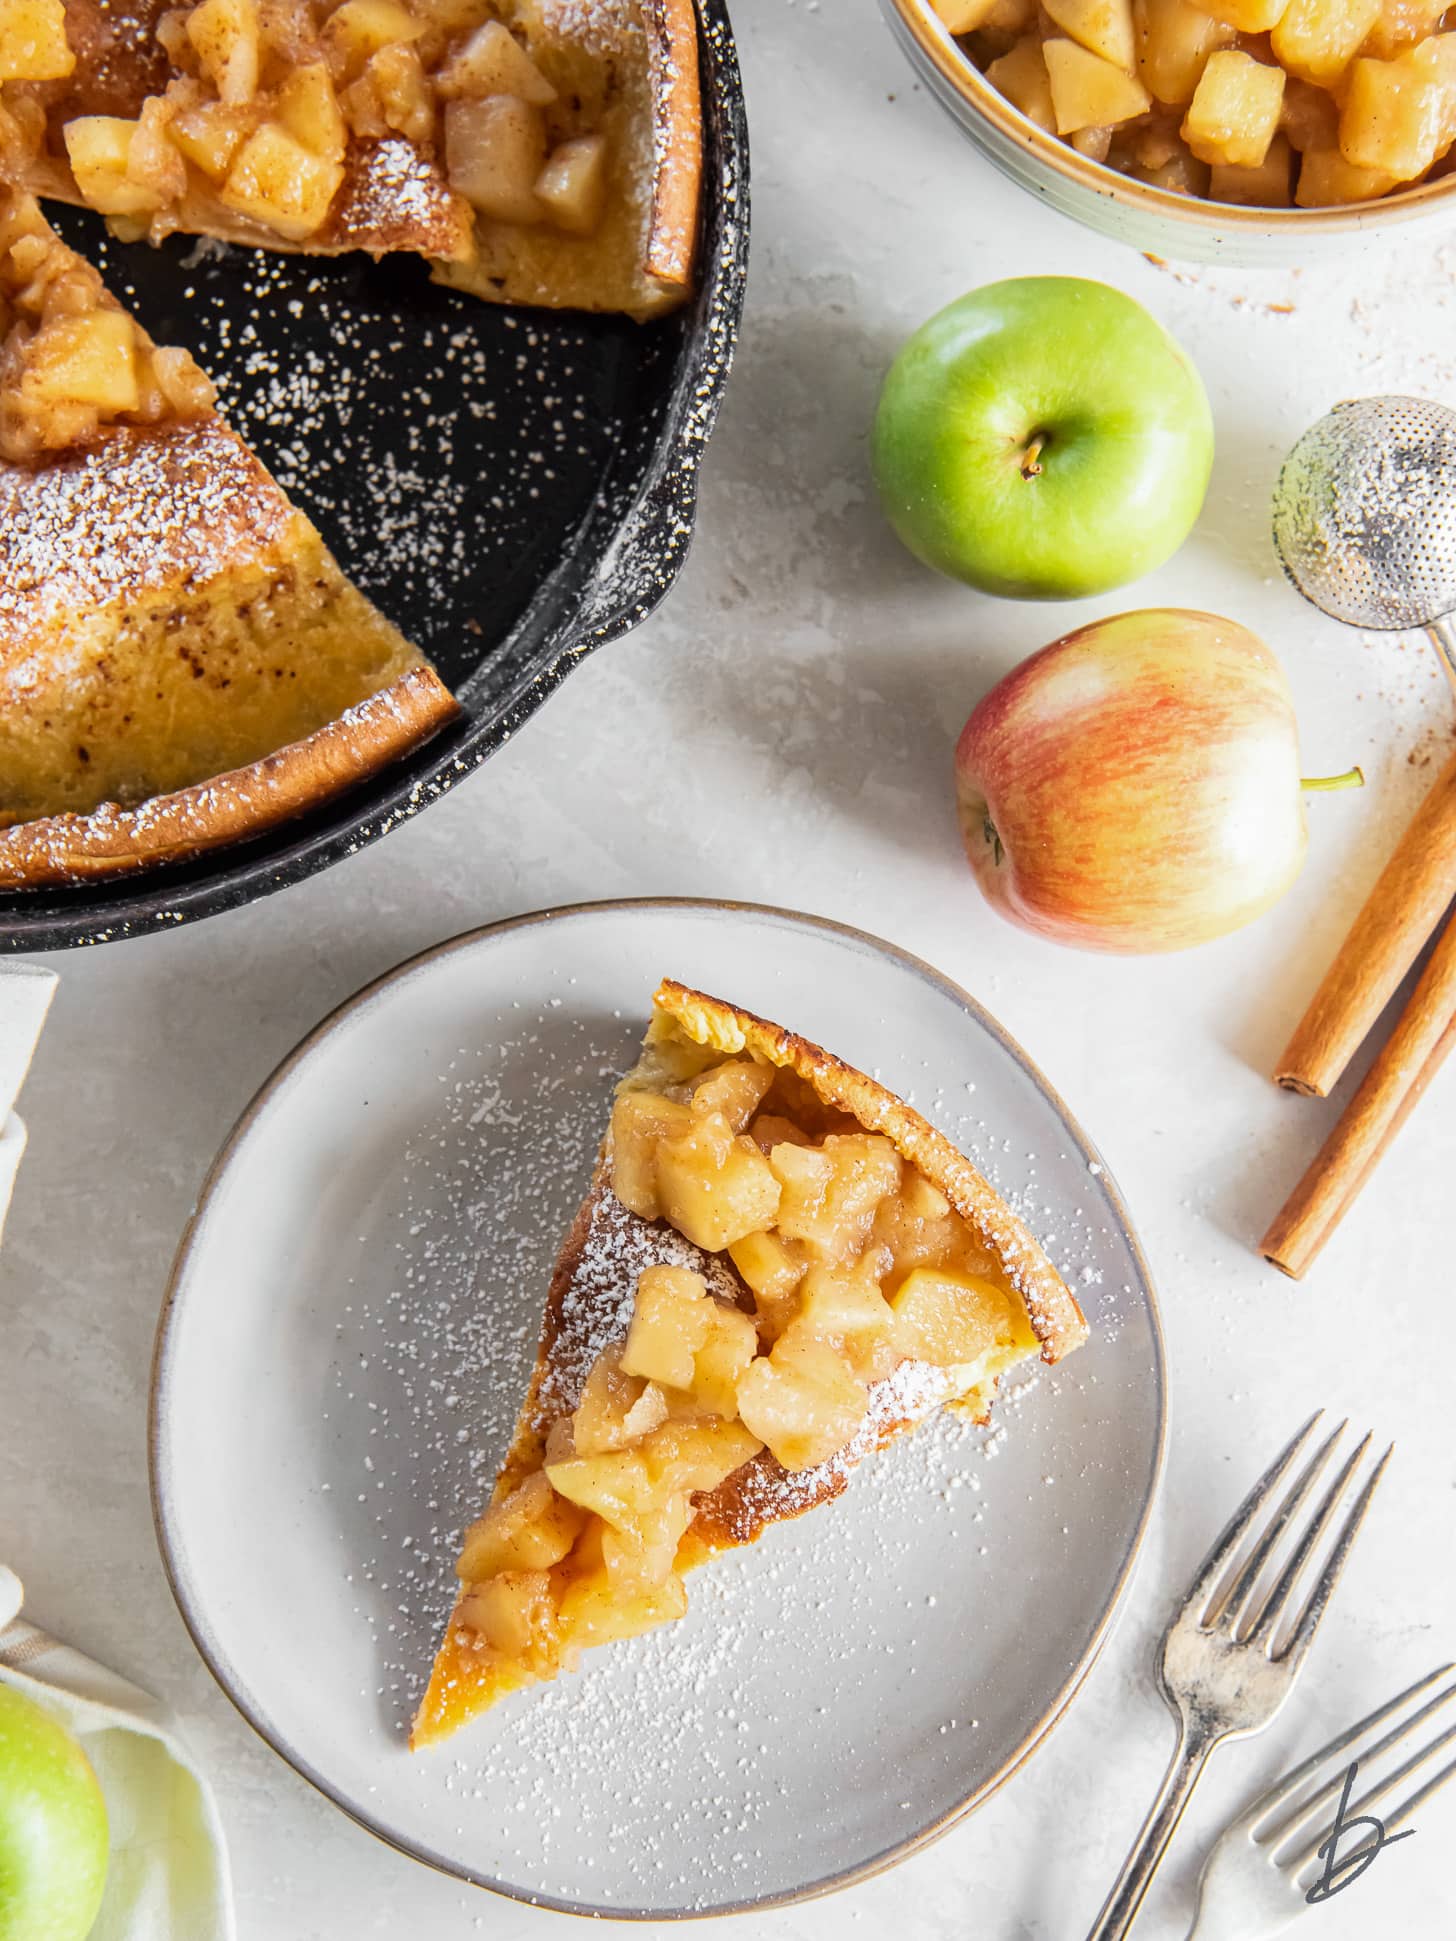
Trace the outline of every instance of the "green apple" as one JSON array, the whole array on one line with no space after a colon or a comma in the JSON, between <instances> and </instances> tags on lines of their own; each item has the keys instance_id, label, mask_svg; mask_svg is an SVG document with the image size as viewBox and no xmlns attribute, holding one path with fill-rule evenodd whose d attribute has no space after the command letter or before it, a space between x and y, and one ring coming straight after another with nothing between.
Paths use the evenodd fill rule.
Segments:
<instances>
[{"instance_id":1,"label":"green apple","mask_svg":"<svg viewBox=\"0 0 1456 1941\"><path fill-rule=\"evenodd\" d=\"M1213 426L1207 396L1194 365L1162 326L1134 300L1104 284L1062 276L1001 281L970 293L934 316L908 340L885 379L873 430L873 467L886 512L904 543L927 564L986 592L1026 599L1074 598L1104 592L1156 568L1183 543L1201 508L1213 459Z\"/></svg>"},{"instance_id":2,"label":"green apple","mask_svg":"<svg viewBox=\"0 0 1456 1941\"><path fill-rule=\"evenodd\" d=\"M102 1792L93 1770L78 1742L49 1712L5 1684L0 1684L0 1941L83 1941L95 1922L104 1891L108 1859L108 1821Z\"/></svg>"}]
</instances>

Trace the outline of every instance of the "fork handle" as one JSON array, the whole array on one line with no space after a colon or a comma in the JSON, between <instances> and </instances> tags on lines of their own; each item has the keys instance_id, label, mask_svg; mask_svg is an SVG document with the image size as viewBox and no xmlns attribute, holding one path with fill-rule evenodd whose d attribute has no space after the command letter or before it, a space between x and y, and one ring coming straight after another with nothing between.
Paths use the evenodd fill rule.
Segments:
<instances>
[{"instance_id":1,"label":"fork handle","mask_svg":"<svg viewBox=\"0 0 1456 1941\"><path fill-rule=\"evenodd\" d=\"M1088 1941L1121 1941L1131 1928L1217 1737L1180 1720L1178 1739L1170 1766L1136 1841L1088 1937Z\"/></svg>"}]
</instances>

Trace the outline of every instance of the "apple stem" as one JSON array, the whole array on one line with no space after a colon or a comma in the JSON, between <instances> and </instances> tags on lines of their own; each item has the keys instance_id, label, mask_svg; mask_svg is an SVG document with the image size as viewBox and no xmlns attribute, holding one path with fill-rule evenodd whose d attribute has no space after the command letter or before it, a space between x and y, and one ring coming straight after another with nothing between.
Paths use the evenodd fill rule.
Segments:
<instances>
[{"instance_id":1,"label":"apple stem","mask_svg":"<svg viewBox=\"0 0 1456 1941\"><path fill-rule=\"evenodd\" d=\"M1020 468L1022 477L1028 481L1039 475L1043 469L1040 460L1046 440L1044 434L1036 433L1023 452Z\"/></svg>"},{"instance_id":2,"label":"apple stem","mask_svg":"<svg viewBox=\"0 0 1456 1941\"><path fill-rule=\"evenodd\" d=\"M1332 776L1301 778L1300 789L1310 792L1333 792L1363 786L1365 781L1363 771L1358 765L1341 774Z\"/></svg>"}]
</instances>

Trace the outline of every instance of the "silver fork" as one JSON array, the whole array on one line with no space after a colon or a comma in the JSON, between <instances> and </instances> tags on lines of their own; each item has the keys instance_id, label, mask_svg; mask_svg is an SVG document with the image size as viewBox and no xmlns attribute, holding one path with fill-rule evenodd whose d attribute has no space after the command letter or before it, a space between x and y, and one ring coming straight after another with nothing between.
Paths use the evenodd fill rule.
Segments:
<instances>
[{"instance_id":1,"label":"silver fork","mask_svg":"<svg viewBox=\"0 0 1456 1941\"><path fill-rule=\"evenodd\" d=\"M1260 1478L1210 1551L1164 1641L1158 1686L1178 1720L1178 1737L1168 1774L1087 1941L1118 1941L1129 1931L1212 1749L1223 1740L1252 1735L1269 1725L1289 1695L1391 1453L1388 1447L1350 1505L1328 1550L1317 1580L1281 1637L1280 1628L1295 1588L1333 1521L1372 1440L1368 1435L1343 1460L1267 1595L1261 1590L1265 1569L1326 1467L1347 1424L1343 1422L1317 1447L1272 1513L1267 1509L1321 1417L1317 1410Z\"/></svg>"},{"instance_id":2,"label":"silver fork","mask_svg":"<svg viewBox=\"0 0 1456 1941\"><path fill-rule=\"evenodd\" d=\"M1205 1861L1199 1880L1197 1913L1186 1941L1270 1941L1307 1909L1306 1889L1332 1870L1335 1881L1370 1864L1379 1848L1456 1772L1455 1757L1405 1797L1393 1813L1381 1818L1382 1839L1360 1839L1353 1827L1408 1778L1456 1740L1456 1724L1447 1724L1356 1798L1346 1797L1353 1763L1370 1765L1405 1742L1456 1697L1454 1681L1377 1739L1365 1740L1389 1719L1452 1673L1452 1665L1443 1665L1331 1741L1257 1799L1227 1827ZM1349 1852L1327 1851L1338 1816L1352 1833ZM1318 1858L1325 1863L1309 1881L1300 1879ZM1328 1775L1307 1798L1298 1795L1322 1775Z\"/></svg>"}]
</instances>

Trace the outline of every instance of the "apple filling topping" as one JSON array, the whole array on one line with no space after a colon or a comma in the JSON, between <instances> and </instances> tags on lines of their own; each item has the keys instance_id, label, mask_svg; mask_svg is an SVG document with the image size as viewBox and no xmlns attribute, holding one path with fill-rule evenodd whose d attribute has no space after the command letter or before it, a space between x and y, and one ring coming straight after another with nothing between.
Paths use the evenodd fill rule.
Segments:
<instances>
[{"instance_id":1,"label":"apple filling topping","mask_svg":"<svg viewBox=\"0 0 1456 1941\"><path fill-rule=\"evenodd\" d=\"M213 406L213 387L186 351L158 348L106 292L97 273L60 242L30 198L0 192L0 458L13 463L32 461L42 454L86 445L104 428L118 423L153 424L203 415Z\"/></svg>"},{"instance_id":2,"label":"apple filling topping","mask_svg":"<svg viewBox=\"0 0 1456 1941\"><path fill-rule=\"evenodd\" d=\"M668 1225L696 1248L730 1260L741 1292L737 1306L689 1266L651 1265L638 1278L626 1333L597 1352L574 1409L549 1425L541 1468L498 1497L465 1539L457 1624L468 1645L535 1678L552 1677L587 1645L628 1637L684 1614L681 1549L699 1498L721 1490L750 1461L797 1472L836 1461L866 1426L873 1387L910 1361L943 1373L943 1397L982 1405L1000 1372L1039 1351L1024 1305L995 1258L942 1193L885 1138L826 1108L802 1080L746 1054L724 1060L682 1040L655 1044L652 1058L617 1094L608 1144L612 1193L634 1215Z\"/></svg>"},{"instance_id":3,"label":"apple filling topping","mask_svg":"<svg viewBox=\"0 0 1456 1941\"><path fill-rule=\"evenodd\" d=\"M1372 200L1451 171L1456 159L1456 35L1434 0L1113 0L962 0L931 0L941 20L996 89L1030 120L1093 159L1166 191L1237 205L1314 208Z\"/></svg>"},{"instance_id":4,"label":"apple filling topping","mask_svg":"<svg viewBox=\"0 0 1456 1941\"><path fill-rule=\"evenodd\" d=\"M500 19L480 19L485 0L348 0L319 9L300 0L205 0L162 14L156 34L176 72L163 93L147 100L135 120L108 114L79 116L63 125L66 156L80 194L93 209L145 231L162 231L201 201L298 245L322 231L344 183L349 145L401 138L439 159L450 186L486 220L587 234L596 228L606 198L609 160L605 136L581 125L580 103L562 99L531 53ZM0 10L0 82L64 79L74 68L60 0L8 0ZM33 160L44 153L45 109L29 93L8 88L0 107L0 164L8 152Z\"/></svg>"}]
</instances>

